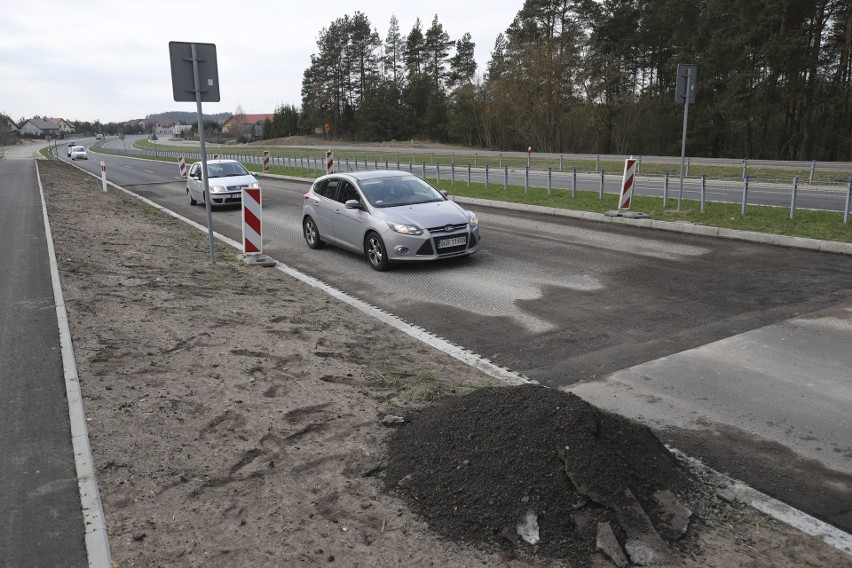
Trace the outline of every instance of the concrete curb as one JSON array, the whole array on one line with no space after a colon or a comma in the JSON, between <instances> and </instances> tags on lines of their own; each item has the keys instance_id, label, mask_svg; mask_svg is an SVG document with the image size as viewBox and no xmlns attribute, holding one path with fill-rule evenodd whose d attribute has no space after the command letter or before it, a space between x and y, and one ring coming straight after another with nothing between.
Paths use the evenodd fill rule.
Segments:
<instances>
[{"instance_id":1,"label":"concrete curb","mask_svg":"<svg viewBox=\"0 0 852 568\"><path fill-rule=\"evenodd\" d=\"M72 442L84 524L84 536L89 568L110 568L112 564L108 533L93 460L86 421L85 406L81 390L72 341L52 236L41 179L38 173L38 162L36 162L36 171L41 199L56 313L58 322L61 354L65 380Z\"/></svg>"}]
</instances>

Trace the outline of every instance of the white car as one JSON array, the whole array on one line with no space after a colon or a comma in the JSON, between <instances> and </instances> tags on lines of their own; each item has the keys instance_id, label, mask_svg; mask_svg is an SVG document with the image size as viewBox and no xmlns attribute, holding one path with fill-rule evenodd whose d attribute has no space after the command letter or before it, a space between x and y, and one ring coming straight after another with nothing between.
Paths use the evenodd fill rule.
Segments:
<instances>
[{"instance_id":1,"label":"white car","mask_svg":"<svg viewBox=\"0 0 852 568\"><path fill-rule=\"evenodd\" d=\"M76 141L69 141L67 145L67 155L70 159L71 156L72 148L76 146L77 145Z\"/></svg>"},{"instance_id":2,"label":"white car","mask_svg":"<svg viewBox=\"0 0 852 568\"><path fill-rule=\"evenodd\" d=\"M242 188L254 189L259 187L258 181L240 162L233 160L207 160L208 182L211 198L210 205L241 204ZM205 200L202 173L202 162L195 162L190 167L187 178L186 193L190 204L194 205Z\"/></svg>"},{"instance_id":3,"label":"white car","mask_svg":"<svg viewBox=\"0 0 852 568\"><path fill-rule=\"evenodd\" d=\"M70 156L71 160L84 159L88 160L87 152L84 146L73 146L70 151Z\"/></svg>"}]
</instances>

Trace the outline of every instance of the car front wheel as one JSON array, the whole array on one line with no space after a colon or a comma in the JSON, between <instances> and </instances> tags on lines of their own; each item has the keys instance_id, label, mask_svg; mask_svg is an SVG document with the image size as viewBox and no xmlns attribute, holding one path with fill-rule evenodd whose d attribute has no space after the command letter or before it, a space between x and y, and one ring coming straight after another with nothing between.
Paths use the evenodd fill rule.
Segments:
<instances>
[{"instance_id":1,"label":"car front wheel","mask_svg":"<svg viewBox=\"0 0 852 568\"><path fill-rule=\"evenodd\" d=\"M197 204L197 202L193 197L188 187L186 189L187 197L188 195L189 204L193 206Z\"/></svg>"},{"instance_id":2,"label":"car front wheel","mask_svg":"<svg viewBox=\"0 0 852 568\"><path fill-rule=\"evenodd\" d=\"M377 271L387 271L390 265L384 244L381 238L377 233L370 232L365 239L365 255L371 267Z\"/></svg>"},{"instance_id":3,"label":"car front wheel","mask_svg":"<svg viewBox=\"0 0 852 568\"><path fill-rule=\"evenodd\" d=\"M314 220L310 217L306 217L303 221L303 234L307 244L312 249L320 249L326 245L322 240L318 229Z\"/></svg>"}]
</instances>

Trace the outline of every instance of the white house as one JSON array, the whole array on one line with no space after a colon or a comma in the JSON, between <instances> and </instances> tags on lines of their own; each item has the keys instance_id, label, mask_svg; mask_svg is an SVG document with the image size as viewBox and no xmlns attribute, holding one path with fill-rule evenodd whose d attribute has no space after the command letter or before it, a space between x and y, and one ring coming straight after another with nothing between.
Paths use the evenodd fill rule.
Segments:
<instances>
[{"instance_id":1,"label":"white house","mask_svg":"<svg viewBox=\"0 0 852 568\"><path fill-rule=\"evenodd\" d=\"M59 126L41 118L33 118L25 121L19 128L20 134L25 135L43 137L49 135L56 137L61 132Z\"/></svg>"}]
</instances>

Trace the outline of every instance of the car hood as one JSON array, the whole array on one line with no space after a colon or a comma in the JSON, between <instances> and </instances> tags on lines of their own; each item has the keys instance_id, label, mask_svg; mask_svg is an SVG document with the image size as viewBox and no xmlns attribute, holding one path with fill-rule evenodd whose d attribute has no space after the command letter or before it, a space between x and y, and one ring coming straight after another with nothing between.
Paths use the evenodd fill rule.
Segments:
<instances>
[{"instance_id":1,"label":"car hood","mask_svg":"<svg viewBox=\"0 0 852 568\"><path fill-rule=\"evenodd\" d=\"M412 224L424 228L442 227L448 225L467 224L469 220L466 211L452 201L435 202L381 209L380 210L386 220L397 223Z\"/></svg>"},{"instance_id":2,"label":"car hood","mask_svg":"<svg viewBox=\"0 0 852 568\"><path fill-rule=\"evenodd\" d=\"M220 177L214 178L210 178L208 182L210 186L219 185L227 187L237 187L235 186L243 187L248 186L258 180L252 175L246 175L242 176Z\"/></svg>"}]
</instances>

